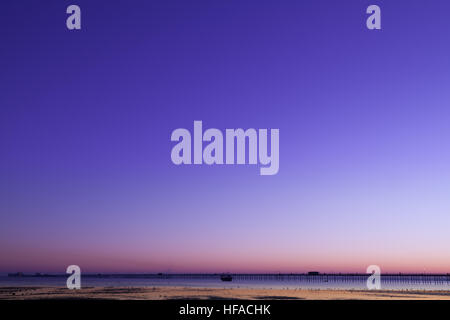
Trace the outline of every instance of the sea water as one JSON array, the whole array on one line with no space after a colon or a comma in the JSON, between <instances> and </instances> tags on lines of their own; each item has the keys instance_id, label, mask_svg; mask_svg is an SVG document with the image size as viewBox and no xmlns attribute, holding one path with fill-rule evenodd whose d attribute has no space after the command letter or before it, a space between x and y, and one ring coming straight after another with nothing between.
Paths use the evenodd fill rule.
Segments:
<instances>
[{"instance_id":1,"label":"sea water","mask_svg":"<svg viewBox=\"0 0 450 320\"><path fill-rule=\"evenodd\" d=\"M102 277L88 275L81 278L81 287L153 287L166 286L189 287L226 288L271 289L328 289L363 290L367 289L366 282L359 277L353 279L348 277L327 282L318 280L312 278L293 280L259 279L234 279L230 282L221 281L220 276L195 279L173 277L175 278L153 278L113 275ZM25 286L48 287L66 287L67 275L30 277L31 276L19 277L11 277L2 275L0 278L0 287L18 287ZM410 282L405 279L393 280L383 280L383 276L381 279L381 289L392 290L446 290L450 291L450 283L447 281L430 281L418 283Z\"/></svg>"}]
</instances>

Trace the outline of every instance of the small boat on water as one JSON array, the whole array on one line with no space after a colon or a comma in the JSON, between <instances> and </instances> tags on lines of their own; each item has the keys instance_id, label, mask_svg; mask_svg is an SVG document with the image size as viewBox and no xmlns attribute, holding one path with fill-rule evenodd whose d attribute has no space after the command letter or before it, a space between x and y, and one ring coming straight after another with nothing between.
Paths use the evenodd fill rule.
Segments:
<instances>
[{"instance_id":1,"label":"small boat on water","mask_svg":"<svg viewBox=\"0 0 450 320\"><path fill-rule=\"evenodd\" d=\"M230 275L221 275L220 279L223 281L232 281L232 276Z\"/></svg>"}]
</instances>

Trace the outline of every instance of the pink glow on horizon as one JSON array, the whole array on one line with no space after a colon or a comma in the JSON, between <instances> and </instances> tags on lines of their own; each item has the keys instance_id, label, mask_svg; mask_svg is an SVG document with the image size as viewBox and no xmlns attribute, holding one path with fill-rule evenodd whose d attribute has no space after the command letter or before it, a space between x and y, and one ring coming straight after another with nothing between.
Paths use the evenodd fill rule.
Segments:
<instances>
[{"instance_id":1,"label":"pink glow on horizon","mask_svg":"<svg viewBox=\"0 0 450 320\"><path fill-rule=\"evenodd\" d=\"M178 255L168 254L157 254L119 251L100 253L93 251L75 252L53 251L39 251L24 249L20 250L2 249L0 253L5 258L1 264L0 272L63 272L68 265L73 264L79 265L83 272L138 273L151 273L164 272L175 273L179 272L198 273L219 273L223 272L240 273L301 273L311 271L317 271L325 273L365 273L367 266L373 264L379 265L383 273L449 273L450 259L440 256L424 253L419 259L403 254L378 255L371 259L369 254L361 254L353 255L348 253L336 254L326 257L313 253L304 253L303 255L277 254L266 255L262 252L251 254L240 252L233 253L229 251L213 252L184 253L180 251Z\"/></svg>"}]
</instances>

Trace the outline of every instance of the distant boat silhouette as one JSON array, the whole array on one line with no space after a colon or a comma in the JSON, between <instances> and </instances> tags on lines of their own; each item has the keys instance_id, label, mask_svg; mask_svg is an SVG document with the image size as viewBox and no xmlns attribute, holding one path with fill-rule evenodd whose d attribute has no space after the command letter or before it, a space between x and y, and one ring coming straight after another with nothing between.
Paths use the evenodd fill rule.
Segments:
<instances>
[{"instance_id":1,"label":"distant boat silhouette","mask_svg":"<svg viewBox=\"0 0 450 320\"><path fill-rule=\"evenodd\" d=\"M220 279L223 281L232 281L232 276L230 275L221 275Z\"/></svg>"}]
</instances>

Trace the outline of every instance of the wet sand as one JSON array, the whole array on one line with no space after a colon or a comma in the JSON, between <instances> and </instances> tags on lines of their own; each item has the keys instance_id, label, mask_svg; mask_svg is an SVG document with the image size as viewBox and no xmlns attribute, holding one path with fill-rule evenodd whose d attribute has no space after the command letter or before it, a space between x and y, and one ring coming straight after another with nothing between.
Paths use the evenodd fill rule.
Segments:
<instances>
[{"instance_id":1,"label":"wet sand","mask_svg":"<svg viewBox=\"0 0 450 320\"><path fill-rule=\"evenodd\" d=\"M64 287L0 287L0 299L21 299L25 300L36 299L101 299L124 300L157 300L180 299L237 299L262 300L269 299L292 300L414 300L450 300L450 291L400 291L382 290L378 291L358 290L327 290L285 289L249 289L239 288L227 289L205 288L177 287L88 287L77 290L70 290Z\"/></svg>"}]
</instances>

